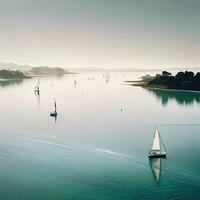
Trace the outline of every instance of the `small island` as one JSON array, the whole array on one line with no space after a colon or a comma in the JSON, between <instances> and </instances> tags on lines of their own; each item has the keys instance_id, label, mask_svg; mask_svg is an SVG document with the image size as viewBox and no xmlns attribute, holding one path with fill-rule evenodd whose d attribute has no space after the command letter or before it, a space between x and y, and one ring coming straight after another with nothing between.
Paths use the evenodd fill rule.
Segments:
<instances>
[{"instance_id":1,"label":"small island","mask_svg":"<svg viewBox=\"0 0 200 200\"><path fill-rule=\"evenodd\" d=\"M41 66L43 67L33 67L29 72L30 74L37 75L45 76L50 75L63 75L68 73L70 73L62 68L58 67L52 67L52 68L45 66Z\"/></svg>"},{"instance_id":2,"label":"small island","mask_svg":"<svg viewBox=\"0 0 200 200\"><path fill-rule=\"evenodd\" d=\"M183 90L196 91L200 91L200 72L198 72L195 74L191 71L179 72L175 75L172 75L170 72L164 71L163 70L162 74L158 74L155 76L145 75L147 76L142 77L142 79L138 81L127 81L129 82L133 82L133 84L131 85L138 86L149 88L166 89Z\"/></svg>"},{"instance_id":3,"label":"small island","mask_svg":"<svg viewBox=\"0 0 200 200\"><path fill-rule=\"evenodd\" d=\"M34 67L30 69L22 69L24 68L18 69L0 69L0 79L5 80L12 79L10 80L19 79L27 79L35 77L40 77L47 76L58 75L60 76L66 74L74 74L74 73L59 67L53 67L55 68L47 67Z\"/></svg>"}]
</instances>

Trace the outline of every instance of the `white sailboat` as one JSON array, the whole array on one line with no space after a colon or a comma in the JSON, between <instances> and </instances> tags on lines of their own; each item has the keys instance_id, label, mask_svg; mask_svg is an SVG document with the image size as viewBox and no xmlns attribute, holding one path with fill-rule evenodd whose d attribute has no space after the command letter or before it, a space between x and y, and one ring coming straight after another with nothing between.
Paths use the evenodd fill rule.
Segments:
<instances>
[{"instance_id":1,"label":"white sailboat","mask_svg":"<svg viewBox=\"0 0 200 200\"><path fill-rule=\"evenodd\" d=\"M50 114L50 116L55 117L56 117L58 113L57 114L57 109L56 100L54 98L54 112L53 110Z\"/></svg>"},{"instance_id":2,"label":"white sailboat","mask_svg":"<svg viewBox=\"0 0 200 200\"><path fill-rule=\"evenodd\" d=\"M148 155L150 157L148 158L153 158L166 157L166 149L162 141L161 137L157 128L156 127L155 135L154 133L153 143ZM161 147L163 147L165 151L163 151L162 152Z\"/></svg>"},{"instance_id":3,"label":"white sailboat","mask_svg":"<svg viewBox=\"0 0 200 200\"><path fill-rule=\"evenodd\" d=\"M40 91L40 81L39 79L34 89L34 91L39 93Z\"/></svg>"}]
</instances>

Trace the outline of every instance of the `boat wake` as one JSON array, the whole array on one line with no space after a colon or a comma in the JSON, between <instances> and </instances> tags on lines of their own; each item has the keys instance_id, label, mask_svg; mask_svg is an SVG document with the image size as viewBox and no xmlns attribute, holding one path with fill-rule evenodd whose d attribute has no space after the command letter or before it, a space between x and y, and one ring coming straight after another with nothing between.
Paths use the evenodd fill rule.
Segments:
<instances>
[{"instance_id":1,"label":"boat wake","mask_svg":"<svg viewBox=\"0 0 200 200\"><path fill-rule=\"evenodd\" d=\"M58 148L62 148L74 151L80 152L84 152L97 153L104 156L110 156L114 158L123 159L127 160L130 162L144 164L144 160L137 160L139 159L133 156L135 155L131 155L125 154L107 149L102 148L98 148L90 145L84 145L76 143L70 142L61 142L55 138L51 137L48 140L45 136L44 140L43 138L34 138L20 137L20 140L22 140L26 142L35 143L42 145L46 145L50 147Z\"/></svg>"},{"instance_id":2,"label":"boat wake","mask_svg":"<svg viewBox=\"0 0 200 200\"><path fill-rule=\"evenodd\" d=\"M31 142L43 144L53 146L59 147L63 148L74 149L73 146L60 143L53 142L44 140L36 139L29 138L21 137L21 139Z\"/></svg>"},{"instance_id":3,"label":"boat wake","mask_svg":"<svg viewBox=\"0 0 200 200\"><path fill-rule=\"evenodd\" d=\"M93 149L97 152L98 152L107 154L119 157L130 158L130 156L128 155L115 152L105 149L95 148Z\"/></svg>"},{"instance_id":4,"label":"boat wake","mask_svg":"<svg viewBox=\"0 0 200 200\"><path fill-rule=\"evenodd\" d=\"M25 141L41 144L53 146L58 147L71 149L76 150L83 150L91 152L96 152L110 155L119 157L130 158L131 156L124 154L116 152L106 149L99 148L88 146L90 145L82 145L77 143L67 142L68 143L64 142L60 143L59 141L55 142L56 141L51 141L44 139L46 140L41 139L29 138L23 137L21 137L19 138ZM56 138L52 138L50 139L54 139Z\"/></svg>"}]
</instances>

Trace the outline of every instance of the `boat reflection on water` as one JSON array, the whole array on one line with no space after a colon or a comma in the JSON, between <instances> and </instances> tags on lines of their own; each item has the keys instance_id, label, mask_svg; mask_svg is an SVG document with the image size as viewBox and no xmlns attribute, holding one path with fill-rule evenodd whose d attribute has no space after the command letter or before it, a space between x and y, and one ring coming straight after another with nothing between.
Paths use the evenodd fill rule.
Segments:
<instances>
[{"instance_id":1,"label":"boat reflection on water","mask_svg":"<svg viewBox=\"0 0 200 200\"><path fill-rule=\"evenodd\" d=\"M55 123L57 122L57 115L51 117L55 118L54 119Z\"/></svg>"},{"instance_id":2,"label":"boat reflection on water","mask_svg":"<svg viewBox=\"0 0 200 200\"><path fill-rule=\"evenodd\" d=\"M149 161L150 167L152 171L155 181L158 187L160 183L161 173L161 158L149 158Z\"/></svg>"},{"instance_id":3,"label":"boat reflection on water","mask_svg":"<svg viewBox=\"0 0 200 200\"><path fill-rule=\"evenodd\" d=\"M34 93L36 97L37 101L37 105L39 108L40 102L40 80L39 78L34 88Z\"/></svg>"},{"instance_id":4,"label":"boat reflection on water","mask_svg":"<svg viewBox=\"0 0 200 200\"><path fill-rule=\"evenodd\" d=\"M37 91L35 90L34 92L36 96L39 96L40 95L40 91L39 90Z\"/></svg>"},{"instance_id":5,"label":"boat reflection on water","mask_svg":"<svg viewBox=\"0 0 200 200\"><path fill-rule=\"evenodd\" d=\"M40 91L35 91L34 93L36 97L37 103L38 108L40 105Z\"/></svg>"}]
</instances>

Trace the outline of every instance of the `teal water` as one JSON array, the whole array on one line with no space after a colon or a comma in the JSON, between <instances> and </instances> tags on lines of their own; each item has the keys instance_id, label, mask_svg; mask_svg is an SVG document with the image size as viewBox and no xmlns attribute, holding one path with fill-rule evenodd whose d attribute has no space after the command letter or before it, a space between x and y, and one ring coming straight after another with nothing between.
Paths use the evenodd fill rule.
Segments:
<instances>
[{"instance_id":1,"label":"teal water","mask_svg":"<svg viewBox=\"0 0 200 200\"><path fill-rule=\"evenodd\" d=\"M0 139L0 199L9 200L51 200L76 199L85 200L150 199L199 199L200 183L200 163L199 159L200 149L200 94L196 93L149 90L124 84L124 80L134 80L141 76L141 73L111 73L108 83L102 73L87 73L74 75L68 75L61 77L51 77L41 78L41 95L34 94L33 89L38 79L10 82L0 82L0 107L1 111L0 120L1 124ZM155 127L159 128L163 140L168 151L168 158L149 162L147 155L152 142ZM53 97L57 98L58 116L56 121L48 115L53 110ZM73 83L76 78L76 84Z\"/></svg>"}]
</instances>

